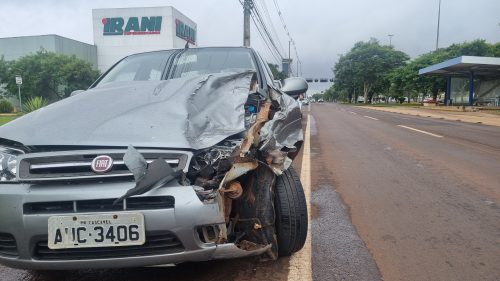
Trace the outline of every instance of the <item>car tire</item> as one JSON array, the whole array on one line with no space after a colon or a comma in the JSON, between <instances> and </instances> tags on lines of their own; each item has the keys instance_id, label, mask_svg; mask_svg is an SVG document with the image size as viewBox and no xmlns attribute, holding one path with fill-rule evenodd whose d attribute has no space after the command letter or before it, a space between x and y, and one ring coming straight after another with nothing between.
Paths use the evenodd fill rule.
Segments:
<instances>
[{"instance_id":1,"label":"car tire","mask_svg":"<svg viewBox=\"0 0 500 281\"><path fill-rule=\"evenodd\" d=\"M300 250L304 246L307 235L308 225L308 220L307 205L302 185L296 171L291 167L278 176L276 182L274 195L275 211L276 217L275 224L275 228L277 236L278 250L279 256L288 256Z\"/></svg>"}]
</instances>

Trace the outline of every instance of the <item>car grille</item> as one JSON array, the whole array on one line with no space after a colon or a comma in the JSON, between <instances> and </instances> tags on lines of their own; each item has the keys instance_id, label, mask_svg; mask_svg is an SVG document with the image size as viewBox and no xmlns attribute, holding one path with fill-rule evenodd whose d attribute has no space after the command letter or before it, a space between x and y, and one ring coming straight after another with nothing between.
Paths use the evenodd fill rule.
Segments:
<instances>
[{"instance_id":1,"label":"car grille","mask_svg":"<svg viewBox=\"0 0 500 281\"><path fill-rule=\"evenodd\" d=\"M19 162L19 180L31 182L42 181L65 180L94 179L124 177L131 177L132 173L128 169L124 163L123 158L126 150L84 150L82 151L73 151L51 152L25 154ZM139 150L148 163L160 158L164 159L173 169L185 169L191 154L159 150ZM111 170L105 173L95 173L91 168L92 160L101 155L105 155L110 156L113 160L113 166Z\"/></svg>"},{"instance_id":2,"label":"car grille","mask_svg":"<svg viewBox=\"0 0 500 281\"><path fill-rule=\"evenodd\" d=\"M173 233L168 232L164 233L146 233L146 240L145 244L138 246L103 247L99 248L87 248L65 249L59 249L55 250L49 249L46 240L36 243L34 253L34 257L39 260L76 260L95 259L116 258L132 256L144 256L176 253L184 251L183 245Z\"/></svg>"},{"instance_id":3,"label":"car grille","mask_svg":"<svg viewBox=\"0 0 500 281\"><path fill-rule=\"evenodd\" d=\"M38 202L26 203L23 206L23 210L24 214L52 214L92 212L118 211L125 210L143 210L164 209L175 208L175 198L172 196L146 196L144 197L131 197L124 200L123 202L113 205L114 199L81 200L75 201Z\"/></svg>"},{"instance_id":4,"label":"car grille","mask_svg":"<svg viewBox=\"0 0 500 281\"><path fill-rule=\"evenodd\" d=\"M15 238L11 234L5 233L0 233L0 256L5 256L14 257L18 255L17 247Z\"/></svg>"}]
</instances>

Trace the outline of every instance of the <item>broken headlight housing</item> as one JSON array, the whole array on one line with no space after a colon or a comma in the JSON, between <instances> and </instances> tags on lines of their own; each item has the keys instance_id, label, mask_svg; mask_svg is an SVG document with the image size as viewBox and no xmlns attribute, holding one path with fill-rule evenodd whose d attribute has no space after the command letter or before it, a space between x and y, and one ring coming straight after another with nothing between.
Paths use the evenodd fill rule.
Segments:
<instances>
[{"instance_id":1,"label":"broken headlight housing","mask_svg":"<svg viewBox=\"0 0 500 281\"><path fill-rule=\"evenodd\" d=\"M187 177L190 180L191 184L202 187L206 190L218 189L220 182L232 165L232 161L230 159L235 150L241 143L242 139L235 136L232 137L224 140L211 148L199 151L196 152L191 161Z\"/></svg>"},{"instance_id":2,"label":"broken headlight housing","mask_svg":"<svg viewBox=\"0 0 500 281\"><path fill-rule=\"evenodd\" d=\"M4 147L0 147L0 183L11 182L16 181L16 177L18 162L18 156L23 153L22 151L15 149Z\"/></svg>"}]
</instances>

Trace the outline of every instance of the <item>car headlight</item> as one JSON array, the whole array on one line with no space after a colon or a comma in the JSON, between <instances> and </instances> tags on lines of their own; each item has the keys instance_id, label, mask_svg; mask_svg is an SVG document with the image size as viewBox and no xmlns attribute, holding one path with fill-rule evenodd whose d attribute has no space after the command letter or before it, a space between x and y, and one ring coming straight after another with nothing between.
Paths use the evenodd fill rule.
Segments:
<instances>
[{"instance_id":1,"label":"car headlight","mask_svg":"<svg viewBox=\"0 0 500 281\"><path fill-rule=\"evenodd\" d=\"M0 183L5 182L9 182L16 181L16 177L18 160L18 156L23 153L22 151L15 149L8 148L4 147L0 147Z\"/></svg>"}]
</instances>

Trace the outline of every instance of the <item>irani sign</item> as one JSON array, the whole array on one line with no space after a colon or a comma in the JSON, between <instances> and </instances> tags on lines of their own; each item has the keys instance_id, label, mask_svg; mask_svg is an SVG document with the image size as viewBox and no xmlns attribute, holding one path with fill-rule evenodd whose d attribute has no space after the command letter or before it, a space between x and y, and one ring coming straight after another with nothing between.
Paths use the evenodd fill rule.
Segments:
<instances>
[{"instance_id":1,"label":"irani sign","mask_svg":"<svg viewBox=\"0 0 500 281\"><path fill-rule=\"evenodd\" d=\"M196 44L196 30L186 24L178 19L175 20L176 28L176 36L185 40L189 42L189 43Z\"/></svg>"},{"instance_id":2,"label":"irani sign","mask_svg":"<svg viewBox=\"0 0 500 281\"><path fill-rule=\"evenodd\" d=\"M162 16L153 16L151 17L141 17L139 21L139 17L129 17L125 23L125 19L121 17L107 18L103 18L102 22L104 26L103 31L103 35L139 35L160 34L162 21Z\"/></svg>"}]
</instances>

